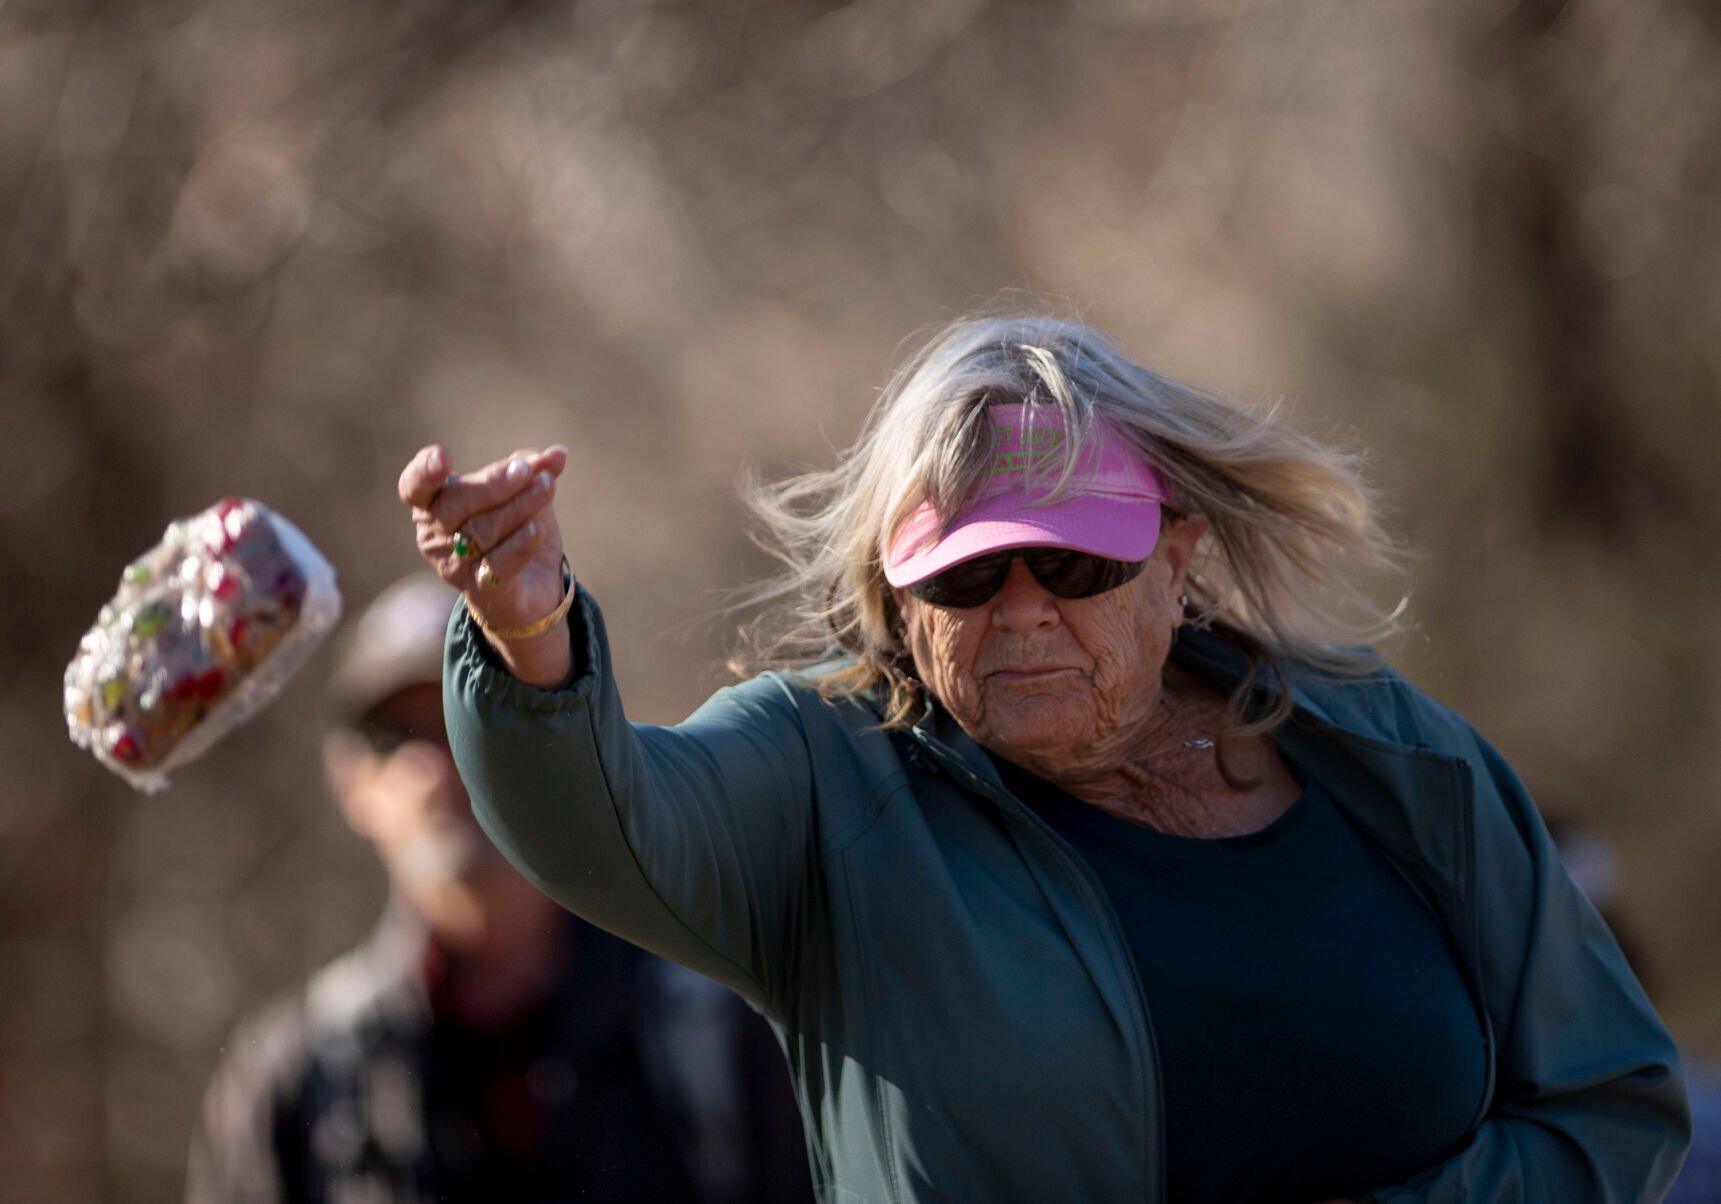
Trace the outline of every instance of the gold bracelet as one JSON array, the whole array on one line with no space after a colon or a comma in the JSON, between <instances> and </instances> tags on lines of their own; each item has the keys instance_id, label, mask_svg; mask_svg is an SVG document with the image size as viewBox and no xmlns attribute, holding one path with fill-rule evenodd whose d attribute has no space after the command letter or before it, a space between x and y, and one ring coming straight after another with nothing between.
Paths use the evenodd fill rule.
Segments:
<instances>
[{"instance_id":1,"label":"gold bracelet","mask_svg":"<svg viewBox=\"0 0 1721 1204\"><path fill-rule=\"evenodd\" d=\"M575 599L576 591L570 565L565 554L561 562L564 596L555 609L538 620L518 627L501 627L488 624L471 608L469 599L466 604L472 620L489 636L504 641L518 641L533 638L546 632L565 619Z\"/></svg>"}]
</instances>

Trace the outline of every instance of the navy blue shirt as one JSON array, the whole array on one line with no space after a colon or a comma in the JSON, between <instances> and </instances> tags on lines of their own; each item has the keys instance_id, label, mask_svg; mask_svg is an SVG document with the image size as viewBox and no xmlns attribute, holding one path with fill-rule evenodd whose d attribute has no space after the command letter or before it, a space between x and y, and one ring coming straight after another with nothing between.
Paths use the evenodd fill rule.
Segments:
<instances>
[{"instance_id":1,"label":"navy blue shirt","mask_svg":"<svg viewBox=\"0 0 1721 1204\"><path fill-rule=\"evenodd\" d=\"M1261 831L1230 838L1200 839L1168 835L1115 817L1000 759L1004 782L1074 847L1104 885L1133 951L1155 1032L1163 1085L1169 1199L1180 1204L1311 1204L1403 1181L1447 1156L1463 1139L1482 1102L1485 1078L1484 1032L1439 919L1313 781L1287 812Z\"/></svg>"}]
</instances>

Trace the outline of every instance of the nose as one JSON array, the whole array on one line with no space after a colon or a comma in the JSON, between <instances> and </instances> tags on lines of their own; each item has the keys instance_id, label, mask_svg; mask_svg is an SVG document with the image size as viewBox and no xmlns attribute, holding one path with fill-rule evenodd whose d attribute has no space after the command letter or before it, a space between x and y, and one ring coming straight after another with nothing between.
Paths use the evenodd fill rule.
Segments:
<instances>
[{"instance_id":1,"label":"nose","mask_svg":"<svg viewBox=\"0 0 1721 1204\"><path fill-rule=\"evenodd\" d=\"M1012 558L1009 572L1002 587L991 601L991 621L996 628L1015 632L1028 632L1058 625L1061 620L1056 598L1033 575L1020 557Z\"/></svg>"},{"instance_id":2,"label":"nose","mask_svg":"<svg viewBox=\"0 0 1721 1204\"><path fill-rule=\"evenodd\" d=\"M402 745L395 755L395 760L401 763L402 769L412 780L416 788L427 794L448 793L461 785L458 768L446 746L429 740L412 740Z\"/></svg>"}]
</instances>

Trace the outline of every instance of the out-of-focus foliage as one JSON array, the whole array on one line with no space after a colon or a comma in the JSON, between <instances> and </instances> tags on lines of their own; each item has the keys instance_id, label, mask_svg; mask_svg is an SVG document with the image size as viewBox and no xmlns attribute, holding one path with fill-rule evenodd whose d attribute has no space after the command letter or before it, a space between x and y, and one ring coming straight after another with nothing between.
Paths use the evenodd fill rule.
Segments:
<instances>
[{"instance_id":1,"label":"out-of-focus foliage","mask_svg":"<svg viewBox=\"0 0 1721 1204\"><path fill-rule=\"evenodd\" d=\"M1663 1009L1687 1043L1721 1046L1720 738L1721 487L1711 466L1721 431L1721 23L1704 3L1256 0L400 0L15 0L0 7L0 653L0 1184L16 1200L171 1200L198 1091L234 1017L353 940L380 903L381 875L320 794L318 660L271 711L153 800L135 797L64 741L58 674L122 566L173 518L227 493L250 493L295 518L335 561L350 599L361 602L414 561L393 481L413 449L439 438L462 466L556 439L574 448L560 510L580 575L609 605L627 694L638 717L674 720L718 680L722 592L766 570L731 497L736 472L824 462L851 437L905 336L1013 287L1063 298L1157 365L1286 409L1318 430L1372 448L1400 529L1420 552L1409 581L1418 634L1396 652L1406 669L1488 731L1548 798L1617 839Z\"/></svg>"}]
</instances>

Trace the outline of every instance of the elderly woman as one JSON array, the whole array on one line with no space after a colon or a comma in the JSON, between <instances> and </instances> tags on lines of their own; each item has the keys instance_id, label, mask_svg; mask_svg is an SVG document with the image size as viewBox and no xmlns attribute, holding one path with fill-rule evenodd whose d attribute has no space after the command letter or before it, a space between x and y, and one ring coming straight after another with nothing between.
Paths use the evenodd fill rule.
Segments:
<instances>
[{"instance_id":1,"label":"elderly woman","mask_svg":"<svg viewBox=\"0 0 1721 1204\"><path fill-rule=\"evenodd\" d=\"M465 476L431 446L401 476L422 553L466 598L448 634L446 693L455 754L487 832L540 887L593 922L732 985L779 1031L798 1090L821 1198L833 1201L1555 1201L1655 1200L1676 1171L1688 1123L1672 1045L1608 933L1565 875L1525 790L1495 750L1362 647L1392 622L1369 604L1368 574L1393 559L1350 462L1284 427L1140 368L1086 326L1026 315L958 322L900 371L839 466L756 494L790 574L761 593L781 621L758 674L671 728L628 723L596 602L575 584L550 504L567 450L524 452Z\"/></svg>"}]
</instances>

